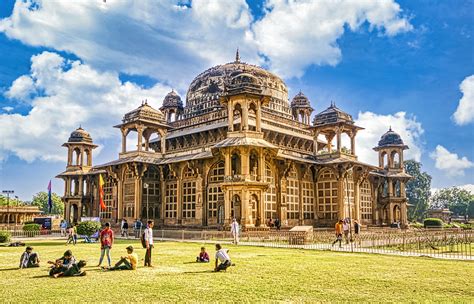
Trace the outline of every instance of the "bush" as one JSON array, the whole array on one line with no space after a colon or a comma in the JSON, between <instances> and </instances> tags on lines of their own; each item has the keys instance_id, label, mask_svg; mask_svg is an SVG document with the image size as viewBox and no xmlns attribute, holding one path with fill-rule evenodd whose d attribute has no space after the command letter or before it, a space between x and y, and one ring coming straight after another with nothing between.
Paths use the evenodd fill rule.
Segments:
<instances>
[{"instance_id":1,"label":"bush","mask_svg":"<svg viewBox=\"0 0 474 304\"><path fill-rule=\"evenodd\" d=\"M413 228L419 229L424 228L424 225L422 223L416 222L409 225Z\"/></svg>"},{"instance_id":2,"label":"bush","mask_svg":"<svg viewBox=\"0 0 474 304\"><path fill-rule=\"evenodd\" d=\"M77 226L77 233L81 235L85 235L90 237L90 236L96 232L96 231L101 229L101 224L100 222L92 221L83 221L85 222L80 222Z\"/></svg>"},{"instance_id":3,"label":"bush","mask_svg":"<svg viewBox=\"0 0 474 304\"><path fill-rule=\"evenodd\" d=\"M473 225L469 224L466 224L463 223L459 224L460 228L464 229L468 229L469 230L473 229Z\"/></svg>"},{"instance_id":4,"label":"bush","mask_svg":"<svg viewBox=\"0 0 474 304\"><path fill-rule=\"evenodd\" d=\"M10 241L11 237L11 236L10 232L2 230L0 230L0 243L6 243Z\"/></svg>"},{"instance_id":5,"label":"bush","mask_svg":"<svg viewBox=\"0 0 474 304\"><path fill-rule=\"evenodd\" d=\"M425 228L430 227L438 228L442 228L444 223L443 222L441 219L435 218L426 218L424 221L424 226Z\"/></svg>"},{"instance_id":6,"label":"bush","mask_svg":"<svg viewBox=\"0 0 474 304\"><path fill-rule=\"evenodd\" d=\"M41 226L40 224L32 223L28 223L23 226L23 231L40 231Z\"/></svg>"}]
</instances>

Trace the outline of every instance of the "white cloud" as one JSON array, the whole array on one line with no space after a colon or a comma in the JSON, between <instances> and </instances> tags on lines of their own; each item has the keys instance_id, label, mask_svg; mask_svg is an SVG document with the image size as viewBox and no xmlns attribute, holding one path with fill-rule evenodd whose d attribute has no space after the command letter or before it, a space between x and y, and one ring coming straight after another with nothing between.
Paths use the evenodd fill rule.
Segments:
<instances>
[{"instance_id":1,"label":"white cloud","mask_svg":"<svg viewBox=\"0 0 474 304\"><path fill-rule=\"evenodd\" d=\"M464 176L465 173L464 170L474 167L474 163L468 160L467 157L459 157L458 154L449 152L446 148L438 144L436 148L431 154L430 152L430 157L435 160L435 167L440 170L441 170L447 174L447 176L453 177L458 176Z\"/></svg>"},{"instance_id":2,"label":"white cloud","mask_svg":"<svg viewBox=\"0 0 474 304\"><path fill-rule=\"evenodd\" d=\"M128 82L122 83L119 79L117 73L105 72L98 72L89 66L78 61L69 62L56 53L44 52L31 58L32 63L30 75L24 75L19 78L29 77L32 81L35 91L41 91L41 95L33 96L31 100L31 110L25 116L17 113L0 114L0 159L4 158L11 154L15 154L20 158L30 162L36 159L64 161L66 153L59 146L68 139L71 132L81 124L91 135L96 143L105 140L120 142L120 132L112 127L119 122L125 113L139 106L142 100L148 99L150 104L156 108L160 106L164 96L171 89L159 84L147 89L142 88L135 84Z\"/></svg>"},{"instance_id":3,"label":"white cloud","mask_svg":"<svg viewBox=\"0 0 474 304\"><path fill-rule=\"evenodd\" d=\"M404 112L398 112L394 114L384 115L378 114L371 112L359 112L357 119L355 119L355 124L366 129L358 131L356 138L356 153L360 161L366 162L371 164L378 165L378 154L373 149L377 144L383 134L387 132L390 127L394 131L399 134L406 145L410 148L404 151L404 160L413 159L420 162L422 151L421 137L424 132L421 123L417 121L415 117ZM344 145L349 145L345 141Z\"/></svg>"},{"instance_id":4,"label":"white cloud","mask_svg":"<svg viewBox=\"0 0 474 304\"><path fill-rule=\"evenodd\" d=\"M346 27L353 31L359 30L362 24L367 23L370 28L390 36L402 32L411 30L412 26L401 13L400 6L393 0L354 0L288 1L274 0L268 1L264 15L258 21L254 19L245 0L212 1L204 0L195 0L184 6L178 0L150 1L66 1L17 0L11 16L0 20L0 30L9 37L34 46L44 46L73 53L90 65L97 69L113 70L131 74L147 75L180 88L184 89L196 74L213 65L232 61L235 50L239 46L244 61L260 64L265 60L272 69L284 77L300 76L308 65L337 64L341 59L341 52L336 41L344 34Z\"/></svg>"},{"instance_id":5,"label":"white cloud","mask_svg":"<svg viewBox=\"0 0 474 304\"><path fill-rule=\"evenodd\" d=\"M14 110L14 107L8 106L3 107L1 108L6 112L10 112Z\"/></svg>"},{"instance_id":6,"label":"white cloud","mask_svg":"<svg viewBox=\"0 0 474 304\"><path fill-rule=\"evenodd\" d=\"M459 104L453 116L455 123L459 125L465 125L474 121L474 75L465 78L460 85L460 89L464 96L460 99Z\"/></svg>"},{"instance_id":7,"label":"white cloud","mask_svg":"<svg viewBox=\"0 0 474 304\"><path fill-rule=\"evenodd\" d=\"M15 80L9 89L5 94L6 97L14 99L23 100L29 100L30 96L35 92L35 89L33 81L30 76L24 75Z\"/></svg>"},{"instance_id":8,"label":"white cloud","mask_svg":"<svg viewBox=\"0 0 474 304\"><path fill-rule=\"evenodd\" d=\"M341 59L341 51L337 43L338 39L344 34L346 27L352 31L356 31L365 23L369 24L370 29L375 28L390 36L413 29L410 23L400 15L401 11L400 6L392 0L373 1L369 0L343 0L297 1L271 0L266 3L267 12L265 17L255 23L253 27L255 40L259 50L269 58L270 67L280 75L284 77L301 76L305 68L311 64L320 65L336 65Z\"/></svg>"}]
</instances>

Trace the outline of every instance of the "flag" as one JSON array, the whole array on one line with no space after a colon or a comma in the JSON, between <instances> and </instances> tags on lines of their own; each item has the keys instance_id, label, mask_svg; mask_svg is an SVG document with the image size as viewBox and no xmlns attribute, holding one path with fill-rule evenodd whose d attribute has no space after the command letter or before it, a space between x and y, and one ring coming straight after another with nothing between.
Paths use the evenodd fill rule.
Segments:
<instances>
[{"instance_id":1,"label":"flag","mask_svg":"<svg viewBox=\"0 0 474 304\"><path fill-rule=\"evenodd\" d=\"M52 209L52 196L51 187L52 189L51 184L51 180L50 180L47 188L48 190L48 205L49 213L51 213Z\"/></svg>"},{"instance_id":2,"label":"flag","mask_svg":"<svg viewBox=\"0 0 474 304\"><path fill-rule=\"evenodd\" d=\"M100 204L101 210L105 210L106 208L106 206L104 202L104 188L103 190L104 185L104 181L101 174L99 174L99 194Z\"/></svg>"}]
</instances>

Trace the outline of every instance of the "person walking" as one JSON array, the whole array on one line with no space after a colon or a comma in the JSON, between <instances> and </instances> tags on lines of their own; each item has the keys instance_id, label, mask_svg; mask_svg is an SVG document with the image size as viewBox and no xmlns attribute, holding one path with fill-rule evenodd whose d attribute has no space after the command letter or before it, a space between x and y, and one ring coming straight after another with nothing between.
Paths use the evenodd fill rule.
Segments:
<instances>
[{"instance_id":1,"label":"person walking","mask_svg":"<svg viewBox=\"0 0 474 304\"><path fill-rule=\"evenodd\" d=\"M240 228L238 223L234 217L233 220L231 224L231 231L233 238L233 243L236 245L238 245L239 241L239 228Z\"/></svg>"},{"instance_id":2,"label":"person walking","mask_svg":"<svg viewBox=\"0 0 474 304\"><path fill-rule=\"evenodd\" d=\"M153 237L153 231L152 229L154 225L153 221L149 220L147 226L147 227L144 232L144 238L146 250L144 266L147 267L153 267L152 264L152 250L154 246Z\"/></svg>"},{"instance_id":3,"label":"person walking","mask_svg":"<svg viewBox=\"0 0 474 304\"><path fill-rule=\"evenodd\" d=\"M101 265L105 254L107 255L108 265L110 268L111 266L111 262L110 251L112 248L113 243L114 239L114 234L112 230L111 228L110 230L110 223L106 222L108 223L105 223L105 229L101 231L99 237L101 245L101 254L98 266L99 268Z\"/></svg>"},{"instance_id":4,"label":"person walking","mask_svg":"<svg viewBox=\"0 0 474 304\"><path fill-rule=\"evenodd\" d=\"M122 238L124 235L124 224L126 220L123 218L122 219L120 225L121 233Z\"/></svg>"},{"instance_id":5,"label":"person walking","mask_svg":"<svg viewBox=\"0 0 474 304\"><path fill-rule=\"evenodd\" d=\"M354 240L357 244L358 241L360 243L359 235L361 226L356 219L354 222Z\"/></svg>"},{"instance_id":6,"label":"person walking","mask_svg":"<svg viewBox=\"0 0 474 304\"><path fill-rule=\"evenodd\" d=\"M344 237L346 244L349 244L349 240L350 224L350 219L345 219L343 223L343 229Z\"/></svg>"},{"instance_id":7,"label":"person walking","mask_svg":"<svg viewBox=\"0 0 474 304\"><path fill-rule=\"evenodd\" d=\"M60 230L61 236L64 236L62 237L66 236L66 232L67 226L68 226L67 221L63 220L61 220L60 226Z\"/></svg>"},{"instance_id":8,"label":"person walking","mask_svg":"<svg viewBox=\"0 0 474 304\"><path fill-rule=\"evenodd\" d=\"M122 227L123 235L123 236L128 238L128 231L129 227L128 223L126 219L124 219L124 222Z\"/></svg>"},{"instance_id":9,"label":"person walking","mask_svg":"<svg viewBox=\"0 0 474 304\"><path fill-rule=\"evenodd\" d=\"M336 240L333 242L331 247L335 245L338 241L339 243L339 248L343 247L342 246L342 242L343 224L343 220L341 219L335 224L335 228Z\"/></svg>"}]
</instances>

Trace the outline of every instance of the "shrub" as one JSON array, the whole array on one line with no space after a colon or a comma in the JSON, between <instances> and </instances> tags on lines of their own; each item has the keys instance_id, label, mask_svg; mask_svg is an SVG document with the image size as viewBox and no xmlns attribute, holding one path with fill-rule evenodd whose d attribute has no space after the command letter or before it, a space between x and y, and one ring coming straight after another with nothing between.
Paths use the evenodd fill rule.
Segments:
<instances>
[{"instance_id":1,"label":"shrub","mask_svg":"<svg viewBox=\"0 0 474 304\"><path fill-rule=\"evenodd\" d=\"M10 241L11 237L11 236L10 232L4 230L0 230L0 243L6 243Z\"/></svg>"},{"instance_id":2,"label":"shrub","mask_svg":"<svg viewBox=\"0 0 474 304\"><path fill-rule=\"evenodd\" d=\"M465 229L473 229L473 225L469 224L466 224L463 223L459 224L460 228Z\"/></svg>"},{"instance_id":3,"label":"shrub","mask_svg":"<svg viewBox=\"0 0 474 304\"><path fill-rule=\"evenodd\" d=\"M424 225L422 223L416 222L409 225L413 228L419 229L424 228Z\"/></svg>"},{"instance_id":4,"label":"shrub","mask_svg":"<svg viewBox=\"0 0 474 304\"><path fill-rule=\"evenodd\" d=\"M40 224L32 223L28 223L23 226L23 231L40 231L41 226Z\"/></svg>"},{"instance_id":5,"label":"shrub","mask_svg":"<svg viewBox=\"0 0 474 304\"><path fill-rule=\"evenodd\" d=\"M96 232L96 231L101 229L101 224L100 222L92 221L83 221L85 222L80 222L77 226L77 233L81 235L83 235L90 236Z\"/></svg>"},{"instance_id":6,"label":"shrub","mask_svg":"<svg viewBox=\"0 0 474 304\"><path fill-rule=\"evenodd\" d=\"M441 219L435 218L426 218L424 221L424 226L425 228L429 227L442 228L443 226L443 221Z\"/></svg>"}]
</instances>

